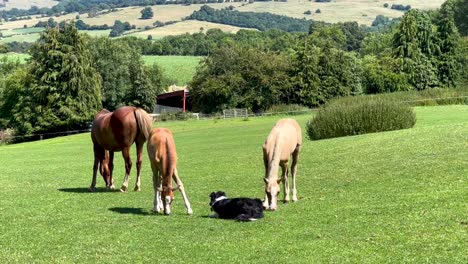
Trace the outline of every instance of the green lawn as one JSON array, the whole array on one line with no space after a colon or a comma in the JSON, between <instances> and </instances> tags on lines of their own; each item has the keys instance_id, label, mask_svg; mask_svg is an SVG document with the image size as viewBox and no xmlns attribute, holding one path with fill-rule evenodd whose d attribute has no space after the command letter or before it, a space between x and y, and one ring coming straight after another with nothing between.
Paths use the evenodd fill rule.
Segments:
<instances>
[{"instance_id":1,"label":"green lawn","mask_svg":"<svg viewBox=\"0 0 468 264\"><path fill-rule=\"evenodd\" d=\"M5 57L9 60L14 60L14 61L18 60L22 63L26 62L26 61L30 56L28 54L18 53L0 53L0 59Z\"/></svg>"},{"instance_id":2,"label":"green lawn","mask_svg":"<svg viewBox=\"0 0 468 264\"><path fill-rule=\"evenodd\" d=\"M178 85L186 85L192 78L195 75L196 69L202 57L194 56L143 56L144 61L148 64L152 64L156 63L162 68L164 73L168 78L172 80Z\"/></svg>"},{"instance_id":3,"label":"green lawn","mask_svg":"<svg viewBox=\"0 0 468 264\"><path fill-rule=\"evenodd\" d=\"M97 193L87 193L91 178L93 156L89 133L35 142L0 147L0 260L7 263L207 263L468 263L468 227L467 179L468 171L468 106L416 107L418 123L413 129L317 141L304 140L298 167L298 203L281 205L277 212L267 212L264 219L249 224L209 218L208 194L213 191L224 190L230 196L263 197L263 170L261 145L278 117L251 118L247 120L208 120L159 123L154 125L169 127L174 131L179 157L179 172L194 210L194 216L186 216L181 196L177 192L171 217L151 213L153 195L150 168L146 155L143 164L142 191L125 193L103 191L103 179L99 178ZM122 183L124 170L121 156L116 154L115 178L118 187ZM304 128L308 114L295 117ZM133 167L130 188L134 185L135 171Z\"/></svg>"},{"instance_id":4,"label":"green lawn","mask_svg":"<svg viewBox=\"0 0 468 264\"><path fill-rule=\"evenodd\" d=\"M158 64L162 69L165 76L171 80L176 84L181 86L187 84L191 80L195 73L198 65L202 58L197 56L143 56L143 59L147 65ZM5 56L12 59L16 59L18 58L23 62L30 57L28 54L9 53L5 54L0 54L0 58Z\"/></svg>"},{"instance_id":5,"label":"green lawn","mask_svg":"<svg viewBox=\"0 0 468 264\"><path fill-rule=\"evenodd\" d=\"M22 35L18 34L15 34L1 38L0 41L0 43L8 43L16 41L19 42L34 42L39 39L40 35L39 33L33 33L29 34Z\"/></svg>"}]
</instances>

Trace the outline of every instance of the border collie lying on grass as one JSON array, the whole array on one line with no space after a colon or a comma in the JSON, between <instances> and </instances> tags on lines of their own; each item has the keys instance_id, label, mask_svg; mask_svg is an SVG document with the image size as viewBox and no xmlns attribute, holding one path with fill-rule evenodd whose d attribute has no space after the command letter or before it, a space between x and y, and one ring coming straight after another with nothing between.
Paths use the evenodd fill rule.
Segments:
<instances>
[{"instance_id":1,"label":"border collie lying on grass","mask_svg":"<svg viewBox=\"0 0 468 264\"><path fill-rule=\"evenodd\" d=\"M218 217L224 219L234 219L240 221L252 221L257 220L263 217L263 212L264 208L260 199L244 198L237 198L227 199L225 192L219 191L217 192L212 192L210 195L211 200L210 202L211 210L217 213L213 217Z\"/></svg>"}]
</instances>

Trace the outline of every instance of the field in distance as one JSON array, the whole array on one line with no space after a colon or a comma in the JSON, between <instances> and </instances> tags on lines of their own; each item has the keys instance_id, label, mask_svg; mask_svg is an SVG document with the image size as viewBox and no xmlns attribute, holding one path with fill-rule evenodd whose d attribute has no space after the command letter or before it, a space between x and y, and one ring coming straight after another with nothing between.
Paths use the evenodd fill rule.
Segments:
<instances>
[{"instance_id":1,"label":"field in distance","mask_svg":"<svg viewBox=\"0 0 468 264\"><path fill-rule=\"evenodd\" d=\"M9 10L13 8L24 9L28 9L32 7L32 6L36 6L40 8L47 7L51 7L57 4L58 2L59 1L47 0L11 0L7 1L3 0L0 0L0 3L4 2L5 6L5 7L0 8L0 10Z\"/></svg>"},{"instance_id":2,"label":"field in distance","mask_svg":"<svg viewBox=\"0 0 468 264\"><path fill-rule=\"evenodd\" d=\"M195 73L198 65L202 58L198 56L148 56L144 55L143 58L144 62L148 65L156 64L161 67L162 70L165 77L172 81L172 83L181 86L186 85L191 80ZM9 53L5 54L0 54L0 59L6 57L10 60L19 60L20 62L24 62L30 57L28 54Z\"/></svg>"},{"instance_id":3,"label":"field in distance","mask_svg":"<svg viewBox=\"0 0 468 264\"><path fill-rule=\"evenodd\" d=\"M385 3L409 5L413 8L424 9L438 9L445 0L426 1L422 0L407 0L403 2L394 0L337 0L327 3L310 2L303 0L290 0L286 2L262 2L246 3L240 2L207 4L213 8L220 9L233 5L237 11L266 12L298 18L302 18L328 22L337 22L356 21L360 24L370 25L377 15L382 15L393 18L402 16L404 12L383 7ZM202 4L193 4L191 5L158 5L152 6L154 17L150 19L140 20L142 7L135 6L118 9L117 11L103 14L91 18L86 14L75 13L54 17L57 22L74 20L78 17L86 23L92 25L112 25L116 19L135 25L137 29L136 36L146 37L152 35L159 37L169 35L198 32L200 27L207 28L216 27L228 32L235 32L240 28L217 24L207 24L200 26L200 22L191 22L182 20L200 8ZM0 23L0 32L26 27L31 27L40 21L46 21L50 17L33 17L32 19ZM152 27L155 21L176 23L156 29L145 30L145 27ZM305 11L311 11L312 15L304 15ZM320 8L321 13L314 13ZM8 41L6 36L2 41ZM21 36L15 39L21 40ZM99 33L105 35L105 32Z\"/></svg>"}]
</instances>

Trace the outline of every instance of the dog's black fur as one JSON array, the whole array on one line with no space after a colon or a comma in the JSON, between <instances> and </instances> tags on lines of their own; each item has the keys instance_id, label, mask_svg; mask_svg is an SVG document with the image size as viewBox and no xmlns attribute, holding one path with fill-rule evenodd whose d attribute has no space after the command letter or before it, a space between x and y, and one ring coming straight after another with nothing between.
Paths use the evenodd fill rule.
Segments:
<instances>
[{"instance_id":1,"label":"dog's black fur","mask_svg":"<svg viewBox=\"0 0 468 264\"><path fill-rule=\"evenodd\" d=\"M217 214L219 218L226 219L234 219L240 221L251 221L259 219L263 217L263 212L264 208L260 199L244 198L240 198L224 199L217 201L215 199L222 197L226 197L225 192L219 191L217 192L212 192L210 195L211 200L210 202L211 210Z\"/></svg>"}]
</instances>

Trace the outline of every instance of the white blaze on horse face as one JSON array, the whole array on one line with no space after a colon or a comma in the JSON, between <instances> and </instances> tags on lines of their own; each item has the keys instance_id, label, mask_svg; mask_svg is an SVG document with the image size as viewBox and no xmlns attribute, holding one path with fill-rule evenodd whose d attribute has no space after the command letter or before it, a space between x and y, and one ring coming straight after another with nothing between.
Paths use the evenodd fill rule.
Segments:
<instances>
[{"instance_id":1,"label":"white blaze on horse face","mask_svg":"<svg viewBox=\"0 0 468 264\"><path fill-rule=\"evenodd\" d=\"M266 193L268 198L268 203L269 207L268 209L272 210L276 210L277 206L277 199L280 189L278 188L280 188L278 184L270 183L269 183L267 187Z\"/></svg>"}]
</instances>

